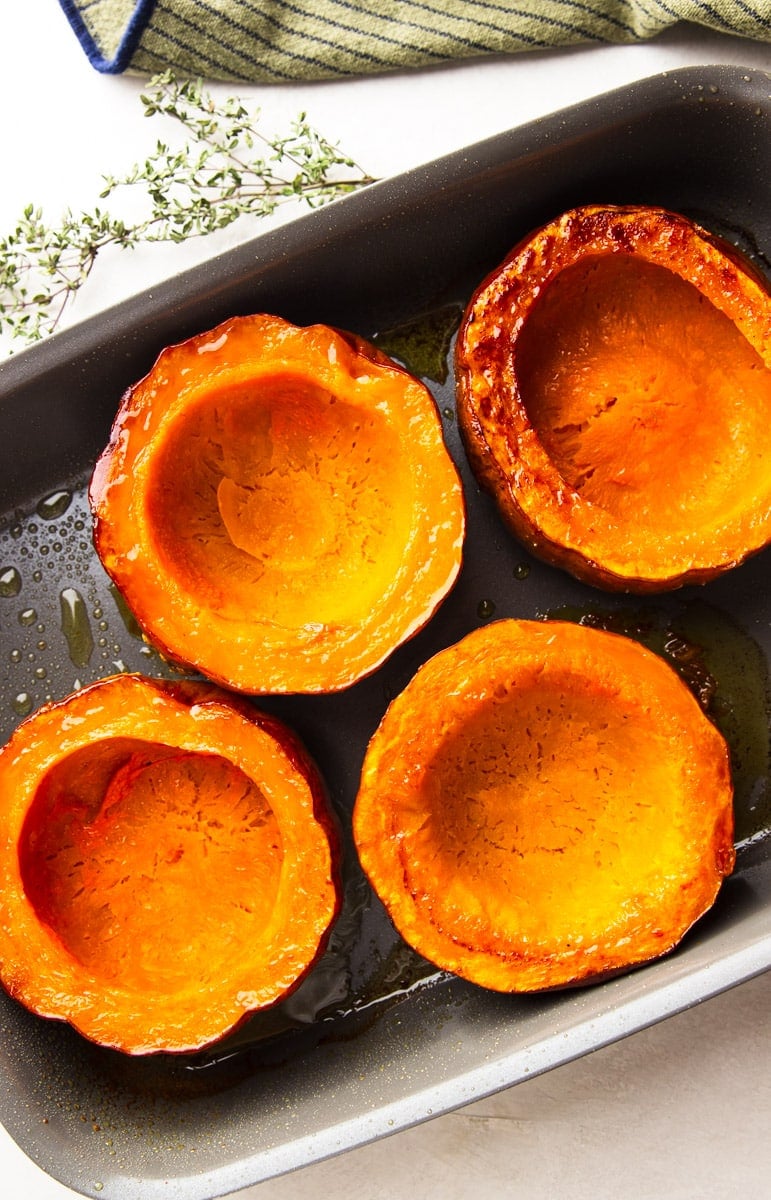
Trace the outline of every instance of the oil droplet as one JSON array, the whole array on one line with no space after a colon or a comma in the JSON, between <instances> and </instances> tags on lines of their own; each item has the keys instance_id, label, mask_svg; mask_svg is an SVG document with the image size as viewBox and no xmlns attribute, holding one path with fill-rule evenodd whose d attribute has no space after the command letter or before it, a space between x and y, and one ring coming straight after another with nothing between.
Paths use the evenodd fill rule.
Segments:
<instances>
[{"instance_id":1,"label":"oil droplet","mask_svg":"<svg viewBox=\"0 0 771 1200\"><path fill-rule=\"evenodd\" d=\"M478 616L483 619L487 619L491 617L495 611L495 603L489 599L484 599L479 602L477 609Z\"/></svg>"},{"instance_id":2,"label":"oil droplet","mask_svg":"<svg viewBox=\"0 0 771 1200\"><path fill-rule=\"evenodd\" d=\"M22 581L19 571L14 567L5 567L0 570L0 596L7 597L11 597L17 595L21 589Z\"/></svg>"},{"instance_id":3,"label":"oil droplet","mask_svg":"<svg viewBox=\"0 0 771 1200\"><path fill-rule=\"evenodd\" d=\"M19 623L25 626L33 625L37 620L37 613L35 609L30 608L21 611L18 617Z\"/></svg>"},{"instance_id":4,"label":"oil droplet","mask_svg":"<svg viewBox=\"0 0 771 1200\"><path fill-rule=\"evenodd\" d=\"M74 588L65 588L60 594L61 628L67 642L71 661L76 666L85 666L90 660L94 647L94 643L86 605L82 595Z\"/></svg>"},{"instance_id":5,"label":"oil droplet","mask_svg":"<svg viewBox=\"0 0 771 1200\"><path fill-rule=\"evenodd\" d=\"M519 562L514 569L514 577L518 580L524 580L529 576L531 568L527 562Z\"/></svg>"},{"instance_id":6,"label":"oil droplet","mask_svg":"<svg viewBox=\"0 0 771 1200\"><path fill-rule=\"evenodd\" d=\"M17 714L21 716L25 716L31 712L32 708L32 698L27 692L21 692L12 700L12 707Z\"/></svg>"},{"instance_id":7,"label":"oil droplet","mask_svg":"<svg viewBox=\"0 0 771 1200\"><path fill-rule=\"evenodd\" d=\"M10 529L10 535L13 539L18 540L22 535L23 531L21 525L17 524Z\"/></svg>"},{"instance_id":8,"label":"oil droplet","mask_svg":"<svg viewBox=\"0 0 771 1200\"><path fill-rule=\"evenodd\" d=\"M114 584L110 584L110 591L124 625L128 633L133 637L142 639L142 632L138 623L128 607L123 597Z\"/></svg>"},{"instance_id":9,"label":"oil droplet","mask_svg":"<svg viewBox=\"0 0 771 1200\"><path fill-rule=\"evenodd\" d=\"M34 582L38 583L42 581L43 576L41 570L35 570L33 573L33 578Z\"/></svg>"},{"instance_id":10,"label":"oil droplet","mask_svg":"<svg viewBox=\"0 0 771 1200\"><path fill-rule=\"evenodd\" d=\"M36 678L40 680L44 680L46 678L47 674L46 668L42 667L36 668L34 673Z\"/></svg>"},{"instance_id":11,"label":"oil droplet","mask_svg":"<svg viewBox=\"0 0 771 1200\"><path fill-rule=\"evenodd\" d=\"M454 410L449 405L443 409L443 415L445 419L451 422L454 421L455 415Z\"/></svg>"},{"instance_id":12,"label":"oil droplet","mask_svg":"<svg viewBox=\"0 0 771 1200\"><path fill-rule=\"evenodd\" d=\"M41 499L36 508L37 515L46 520L55 520L66 512L72 501L72 495L69 491L58 490Z\"/></svg>"},{"instance_id":13,"label":"oil droplet","mask_svg":"<svg viewBox=\"0 0 771 1200\"><path fill-rule=\"evenodd\" d=\"M10 658L12 662L17 663L21 661L22 657L22 653L19 649L15 649L10 652Z\"/></svg>"}]
</instances>

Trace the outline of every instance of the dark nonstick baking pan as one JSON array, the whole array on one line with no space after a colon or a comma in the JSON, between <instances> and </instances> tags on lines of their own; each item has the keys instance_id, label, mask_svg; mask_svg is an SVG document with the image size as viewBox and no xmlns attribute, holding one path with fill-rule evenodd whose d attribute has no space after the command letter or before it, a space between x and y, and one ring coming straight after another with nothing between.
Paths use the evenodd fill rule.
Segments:
<instances>
[{"instance_id":1,"label":"dark nonstick baking pan","mask_svg":"<svg viewBox=\"0 0 771 1200\"><path fill-rule=\"evenodd\" d=\"M238 313L271 311L298 323L327 322L375 339L428 379L465 484L469 517L465 564L456 588L431 623L372 677L338 696L265 700L297 729L322 767L346 831L366 743L388 703L430 654L492 618L562 616L624 631L653 645L706 694L731 747L736 781L737 868L712 909L675 952L658 962L594 987L526 998L495 995L436 971L403 946L368 889L347 840L345 906L327 954L295 995L207 1053L134 1059L93 1046L62 1024L40 1020L0 995L0 1119L25 1151L49 1174L88 1196L202 1199L234 1190L427 1119L617 1039L759 973L771 965L771 793L769 786L769 655L771 651L771 554L764 552L713 584L652 599L604 595L530 558L507 532L471 477L457 434L449 345L461 307L474 287L522 235L570 206L591 202L659 204L683 212L735 243L768 275L771 252L771 209L768 174L771 139L771 78L757 71L703 66L656 77L486 141L304 217L9 360L0 369L0 718L4 737L25 712L85 681L126 668L161 675L169 669L143 641L93 555L84 486L124 389L145 373L162 347Z\"/></svg>"}]
</instances>

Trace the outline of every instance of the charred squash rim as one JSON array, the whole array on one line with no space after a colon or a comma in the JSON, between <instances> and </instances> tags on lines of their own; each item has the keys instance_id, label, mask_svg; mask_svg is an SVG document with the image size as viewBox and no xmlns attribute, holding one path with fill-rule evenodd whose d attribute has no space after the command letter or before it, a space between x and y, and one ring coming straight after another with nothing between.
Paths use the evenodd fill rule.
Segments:
<instances>
[{"instance_id":1,"label":"charred squash rim","mask_svg":"<svg viewBox=\"0 0 771 1200\"><path fill-rule=\"evenodd\" d=\"M767 280L731 245L684 216L657 207L588 205L568 211L526 237L478 287L465 312L455 351L459 422L471 463L482 485L493 494L506 524L534 553L589 583L610 590L653 592L708 581L765 547L771 538L771 457L767 433L771 419L771 297ZM665 284L668 277L681 302L688 299L688 284L697 291L718 324L725 317L757 355L750 358L766 388L751 400L727 398L714 420L707 390L684 416L686 428L667 440L666 415L661 443L640 443L630 421L620 434L614 466L595 460L587 465L600 484L621 494L639 462L654 472L647 499L643 490L629 502L630 516L620 517L598 500L587 499L583 485L566 476L529 409L529 398L518 362L532 320L559 281L598 264L607 272L625 259ZM684 461L692 462L681 494L674 490L667 520L641 530L640 512L648 501L655 507L676 483ZM723 473L726 481L700 524L699 494ZM559 323L543 330L549 353L562 353ZM568 318L602 298L598 291L565 306ZM612 378L598 403L599 425L614 400ZM643 411L632 415L639 430L649 418ZM680 330L680 344L688 349L688 329ZM651 426L660 419L661 409L650 417ZM621 420L621 404L611 420Z\"/></svg>"},{"instance_id":2,"label":"charred squash rim","mask_svg":"<svg viewBox=\"0 0 771 1200\"><path fill-rule=\"evenodd\" d=\"M483 987L504 992L527 992L593 981L666 954L709 907L734 863L732 789L726 744L677 675L656 655L626 637L565 622L506 619L480 628L427 662L388 709L368 747L353 816L354 836L362 866L400 934L417 952L436 965Z\"/></svg>"},{"instance_id":3,"label":"charred squash rim","mask_svg":"<svg viewBox=\"0 0 771 1200\"><path fill-rule=\"evenodd\" d=\"M253 694L339 691L367 675L428 621L453 585L460 568L466 517L460 479L443 441L441 422L429 389L365 341L322 325L299 327L272 315L235 318L162 352L149 374L127 392L89 485L97 553L149 640L170 659L192 667L224 686Z\"/></svg>"},{"instance_id":4,"label":"charred squash rim","mask_svg":"<svg viewBox=\"0 0 771 1200\"><path fill-rule=\"evenodd\" d=\"M323 951L340 903L338 839L318 772L295 735L278 720L209 685L120 675L97 682L25 719L0 753L0 899L0 976L8 993L40 1016L65 1020L94 1042L132 1054L194 1050L218 1040L250 1014L276 1002L296 987Z\"/></svg>"}]
</instances>

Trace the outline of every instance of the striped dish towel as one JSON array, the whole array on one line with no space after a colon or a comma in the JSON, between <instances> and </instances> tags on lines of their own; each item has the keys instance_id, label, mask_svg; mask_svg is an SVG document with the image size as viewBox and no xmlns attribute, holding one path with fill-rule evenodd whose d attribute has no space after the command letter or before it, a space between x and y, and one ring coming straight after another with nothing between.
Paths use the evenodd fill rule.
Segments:
<instances>
[{"instance_id":1,"label":"striped dish towel","mask_svg":"<svg viewBox=\"0 0 771 1200\"><path fill-rule=\"evenodd\" d=\"M452 59L599 42L632 42L648 38L681 21L695 23L730 34L771 42L771 0L515 0L514 4L503 0L59 0L93 67L106 73L132 72L151 75L169 68L191 76L265 82L326 79L438 64Z\"/></svg>"}]
</instances>

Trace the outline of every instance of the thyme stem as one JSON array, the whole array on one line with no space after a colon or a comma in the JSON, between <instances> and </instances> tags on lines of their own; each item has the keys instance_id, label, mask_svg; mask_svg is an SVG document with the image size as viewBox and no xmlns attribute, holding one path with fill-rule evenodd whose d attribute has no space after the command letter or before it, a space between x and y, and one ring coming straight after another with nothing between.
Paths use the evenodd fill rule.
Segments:
<instances>
[{"instance_id":1,"label":"thyme stem","mask_svg":"<svg viewBox=\"0 0 771 1200\"><path fill-rule=\"evenodd\" d=\"M178 243L228 227L243 216L267 217L281 205L295 200L313 208L373 182L372 177L310 125L302 112L283 135L269 135L259 128L260 110L250 112L236 96L217 103L200 82L180 82L169 71L152 79L141 99L146 116L169 118L184 135L179 149L160 139L148 160L117 177L104 175L100 203L138 192L143 211L131 220L117 216L101 204L86 212L65 211L57 225L48 226L41 208L28 204L11 232L0 238L0 333L31 343L55 331L80 289L90 277L102 250L109 246L130 250L143 243L167 242Z\"/></svg>"}]
</instances>

